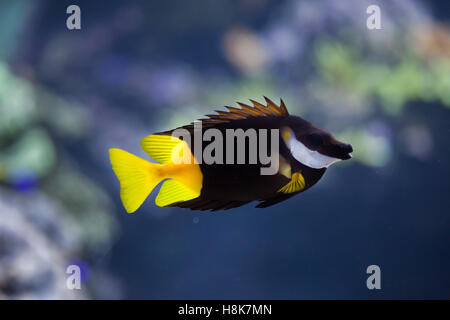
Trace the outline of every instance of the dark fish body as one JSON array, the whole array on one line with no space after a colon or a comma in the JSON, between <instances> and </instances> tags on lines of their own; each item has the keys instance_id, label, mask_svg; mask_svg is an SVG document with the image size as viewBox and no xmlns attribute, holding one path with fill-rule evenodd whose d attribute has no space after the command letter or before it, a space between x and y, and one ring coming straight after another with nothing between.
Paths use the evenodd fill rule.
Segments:
<instances>
[{"instance_id":1,"label":"dark fish body","mask_svg":"<svg viewBox=\"0 0 450 320\"><path fill-rule=\"evenodd\" d=\"M281 194L277 191L291 180L279 172L273 175L261 175L261 167L267 167L258 160L258 164L249 164L248 152L250 148L248 138L245 142L246 164L237 164L237 147L235 142L234 164L209 164L201 163L200 168L203 175L203 187L199 197L190 201L173 204L175 206L200 210L213 210L228 209L240 206L252 201L259 200L263 201L257 207L266 207L284 200L313 186L323 175L326 169L312 169L298 162L292 155L279 135L279 157L283 158L280 162L291 166L294 171L302 170L306 184L302 190L291 194ZM284 117L271 116L243 119L211 125L207 119L201 128L207 129L212 127L222 132L222 136L226 138L226 129L241 129L245 132L249 129L269 129L279 129L296 121L296 116L290 116ZM190 132L192 137L194 134L193 126L185 126ZM224 144L223 153L226 159L226 144ZM270 135L268 135L268 146L270 151ZM173 130L161 134L171 135ZM193 140L191 149L195 149L195 141ZM203 142L203 152L208 143ZM258 146L260 137L257 134L257 144Z\"/></svg>"}]
</instances>

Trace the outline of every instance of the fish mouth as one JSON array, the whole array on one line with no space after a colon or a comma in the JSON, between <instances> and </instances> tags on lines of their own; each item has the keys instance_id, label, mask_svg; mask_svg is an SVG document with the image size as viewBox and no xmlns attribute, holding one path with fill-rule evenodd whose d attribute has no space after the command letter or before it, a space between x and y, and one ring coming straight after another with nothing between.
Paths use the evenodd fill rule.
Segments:
<instances>
[{"instance_id":1,"label":"fish mouth","mask_svg":"<svg viewBox=\"0 0 450 320\"><path fill-rule=\"evenodd\" d=\"M344 146L345 151L344 149L345 154L343 155L342 160L348 160L352 158L352 156L353 148L351 144L348 144Z\"/></svg>"},{"instance_id":2,"label":"fish mouth","mask_svg":"<svg viewBox=\"0 0 450 320\"><path fill-rule=\"evenodd\" d=\"M342 159L343 160L348 160L352 158L352 154L351 153L347 153L349 154L344 155Z\"/></svg>"}]
</instances>

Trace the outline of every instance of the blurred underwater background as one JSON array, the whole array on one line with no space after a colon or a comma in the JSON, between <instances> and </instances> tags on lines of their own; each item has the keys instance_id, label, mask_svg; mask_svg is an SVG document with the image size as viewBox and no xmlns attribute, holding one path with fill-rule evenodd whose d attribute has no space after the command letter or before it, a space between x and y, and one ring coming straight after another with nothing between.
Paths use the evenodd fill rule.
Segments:
<instances>
[{"instance_id":1,"label":"blurred underwater background","mask_svg":"<svg viewBox=\"0 0 450 320\"><path fill-rule=\"evenodd\" d=\"M392 299L450 298L450 5L447 1L398 0L394 1L272 0L198 1L131 1L1 0L0 13L0 299ZM108 148L117 147L148 159L138 142L148 134L186 124L226 105L236 105L236 101L263 100L264 95L277 102L282 97L291 114L300 115L354 146L353 160L332 166L314 188L283 203L263 210L254 208L255 203L229 211L203 212L154 206L155 191L136 214L127 214L120 203L119 184L109 163ZM66 268L75 263L82 269L82 290L68 290ZM373 263L381 267L382 290L368 290L366 268ZM66 29L66 8L75 3L81 8L81 30ZM382 30L369 30L366 26L368 5L380 5Z\"/></svg>"}]
</instances>

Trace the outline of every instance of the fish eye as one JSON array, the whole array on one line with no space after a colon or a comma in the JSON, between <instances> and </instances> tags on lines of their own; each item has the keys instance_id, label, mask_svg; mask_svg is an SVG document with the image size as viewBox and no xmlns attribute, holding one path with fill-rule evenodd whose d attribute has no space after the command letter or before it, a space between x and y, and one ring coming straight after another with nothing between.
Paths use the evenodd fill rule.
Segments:
<instances>
[{"instance_id":1,"label":"fish eye","mask_svg":"<svg viewBox=\"0 0 450 320\"><path fill-rule=\"evenodd\" d=\"M319 149L322 145L323 143L323 139L321 135L319 134L314 133L309 135L308 136L308 140L309 146L311 150L315 150Z\"/></svg>"}]
</instances>

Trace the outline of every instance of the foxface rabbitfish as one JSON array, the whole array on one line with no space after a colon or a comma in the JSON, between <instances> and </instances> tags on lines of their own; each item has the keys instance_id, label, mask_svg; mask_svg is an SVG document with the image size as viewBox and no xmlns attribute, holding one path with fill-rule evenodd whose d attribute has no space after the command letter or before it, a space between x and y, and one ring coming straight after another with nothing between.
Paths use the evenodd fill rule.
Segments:
<instances>
[{"instance_id":1,"label":"foxface rabbitfish","mask_svg":"<svg viewBox=\"0 0 450 320\"><path fill-rule=\"evenodd\" d=\"M173 206L195 210L216 210L236 208L253 201L258 201L257 208L263 208L276 204L310 188L319 181L329 166L337 161L351 159L352 146L337 140L328 132L297 116L290 115L283 101L278 105L266 98L266 106L250 99L252 106L239 103L240 108L226 107L229 111L220 111L196 122L173 130L152 134L142 139L141 146L148 155L159 163L152 163L120 149L110 149L110 161L120 183L120 193L124 208L130 213L137 210L155 187L161 182L163 183L154 203L159 206ZM175 137L179 130L191 136ZM227 132L232 139L227 139ZM265 142L265 148L260 144Z\"/></svg>"}]
</instances>

